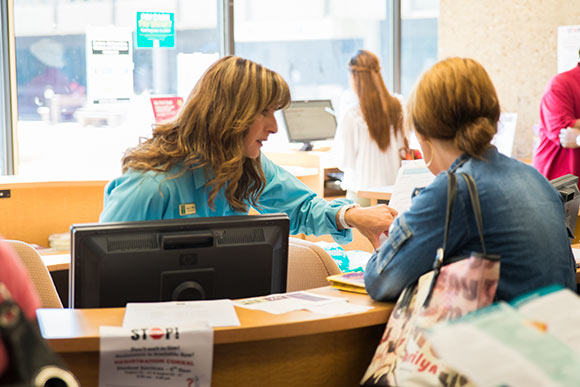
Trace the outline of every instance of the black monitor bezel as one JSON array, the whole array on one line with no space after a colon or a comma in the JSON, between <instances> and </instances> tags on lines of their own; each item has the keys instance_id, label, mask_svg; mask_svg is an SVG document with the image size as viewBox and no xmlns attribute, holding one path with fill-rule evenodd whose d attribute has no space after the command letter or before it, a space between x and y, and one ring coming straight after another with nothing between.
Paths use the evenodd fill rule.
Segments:
<instances>
[{"instance_id":1,"label":"black monitor bezel","mask_svg":"<svg viewBox=\"0 0 580 387\"><path fill-rule=\"evenodd\" d=\"M69 308L102 307L100 306L83 306L80 302L83 293L75 288L80 276L76 266L82 264L78 255L79 245L83 239L98 234L111 234L116 231L123 232L155 232L160 230L167 233L174 233L182 231L190 231L198 229L219 228L266 227L275 226L280 228L283 235L280 248L281 262L277 269L279 277L279 288L272 289L272 293L282 293L286 291L287 278L289 219L286 214L263 214L261 215L248 215L213 217L205 217L146 221L99 223L73 224L71 228L71 261L69 273Z\"/></svg>"}]
</instances>

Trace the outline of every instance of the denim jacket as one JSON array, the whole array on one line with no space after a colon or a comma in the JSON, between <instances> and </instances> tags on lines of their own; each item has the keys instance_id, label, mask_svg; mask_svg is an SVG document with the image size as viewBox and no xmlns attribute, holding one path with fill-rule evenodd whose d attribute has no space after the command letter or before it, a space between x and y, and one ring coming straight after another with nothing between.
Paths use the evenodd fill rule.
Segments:
<instances>
[{"instance_id":1,"label":"denim jacket","mask_svg":"<svg viewBox=\"0 0 580 387\"><path fill-rule=\"evenodd\" d=\"M410 209L397 217L390 229L389 237L371 257L365 271L365 282L368 293L373 299L386 301L395 300L404 288L432 269L437 249L442 246L446 207L448 172L463 172L471 174L477 183L483 222L483 232L487 253L500 255L500 278L496 294L498 300L508 300L542 286L557 284L576 290L575 265L565 223L565 212L561 196L543 176L532 167L499 153L495 147L490 147L480 161L465 154L456 159L447 172L438 174L432 184L418 192L412 199ZM445 257L468 255L482 250L469 195L465 181L458 177L458 190L451 219Z\"/></svg>"}]
</instances>

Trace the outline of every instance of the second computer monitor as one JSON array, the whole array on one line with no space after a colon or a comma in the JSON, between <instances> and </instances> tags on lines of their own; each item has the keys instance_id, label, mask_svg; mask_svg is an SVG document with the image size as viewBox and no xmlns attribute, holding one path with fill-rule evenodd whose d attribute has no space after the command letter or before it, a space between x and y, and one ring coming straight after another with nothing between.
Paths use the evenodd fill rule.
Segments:
<instances>
[{"instance_id":1,"label":"second computer monitor","mask_svg":"<svg viewBox=\"0 0 580 387\"><path fill-rule=\"evenodd\" d=\"M567 174L550 181L552 185L560 194L564 202L565 213L566 217L566 225L569 233L570 241L572 242L576 236L574 235L578 217L580 202L580 192L578 188L578 182L579 178L576 176L571 174Z\"/></svg>"},{"instance_id":2,"label":"second computer monitor","mask_svg":"<svg viewBox=\"0 0 580 387\"><path fill-rule=\"evenodd\" d=\"M304 143L302 150L312 150L312 141L325 140L334 138L337 125L336 119L331 100L325 99L319 100L300 100L292 101L289 107L283 110L283 115L286 126L289 141L293 143Z\"/></svg>"}]
</instances>

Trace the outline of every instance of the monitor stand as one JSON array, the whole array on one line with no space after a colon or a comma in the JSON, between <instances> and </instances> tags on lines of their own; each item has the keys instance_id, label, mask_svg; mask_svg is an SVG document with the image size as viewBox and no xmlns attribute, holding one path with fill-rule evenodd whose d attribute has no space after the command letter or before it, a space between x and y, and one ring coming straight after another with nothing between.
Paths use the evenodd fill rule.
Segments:
<instances>
[{"instance_id":1,"label":"monitor stand","mask_svg":"<svg viewBox=\"0 0 580 387\"><path fill-rule=\"evenodd\" d=\"M304 142L302 148L301 147L300 151L312 151L313 147L312 143L310 142Z\"/></svg>"}]
</instances>

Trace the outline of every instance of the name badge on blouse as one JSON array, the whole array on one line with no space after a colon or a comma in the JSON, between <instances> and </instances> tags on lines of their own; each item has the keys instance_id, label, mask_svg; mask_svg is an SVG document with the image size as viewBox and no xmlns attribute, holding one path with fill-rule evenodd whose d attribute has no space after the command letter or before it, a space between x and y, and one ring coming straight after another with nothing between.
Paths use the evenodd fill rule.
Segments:
<instances>
[{"instance_id":1,"label":"name badge on blouse","mask_svg":"<svg viewBox=\"0 0 580 387\"><path fill-rule=\"evenodd\" d=\"M180 204L179 206L179 210L180 216L183 216L196 214L196 204L194 203L187 203L185 204Z\"/></svg>"}]
</instances>

